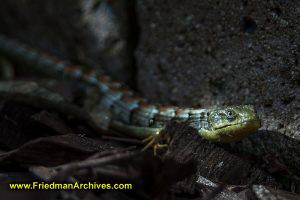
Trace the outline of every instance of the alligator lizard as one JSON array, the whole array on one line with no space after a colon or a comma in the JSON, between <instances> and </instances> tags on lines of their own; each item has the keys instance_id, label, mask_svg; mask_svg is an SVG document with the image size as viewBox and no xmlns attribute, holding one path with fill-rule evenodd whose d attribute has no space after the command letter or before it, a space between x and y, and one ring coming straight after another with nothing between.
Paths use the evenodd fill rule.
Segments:
<instances>
[{"instance_id":1,"label":"alligator lizard","mask_svg":"<svg viewBox=\"0 0 300 200\"><path fill-rule=\"evenodd\" d=\"M146 99L137 97L134 93L117 82L111 81L109 77L99 74L92 70L88 71L79 66L71 65L66 62L61 61L46 54L39 53L38 51L9 39L4 36L0 36L0 53L9 58L12 58L30 66L35 66L36 70L44 71L46 70L53 74L62 74L71 78L79 79L93 85L96 85L103 96L101 103L104 109L109 109L112 114L112 119L110 125L111 128L132 136L139 138L146 138L150 136L158 135L160 132L170 120L176 120L182 122L187 122L198 131L198 134L204 138L215 142L219 142L223 143L241 140L256 130L260 127L260 120L257 115L254 106L250 105L224 106L204 109L196 108L183 108L172 106L164 106L149 104Z\"/></svg>"}]
</instances>

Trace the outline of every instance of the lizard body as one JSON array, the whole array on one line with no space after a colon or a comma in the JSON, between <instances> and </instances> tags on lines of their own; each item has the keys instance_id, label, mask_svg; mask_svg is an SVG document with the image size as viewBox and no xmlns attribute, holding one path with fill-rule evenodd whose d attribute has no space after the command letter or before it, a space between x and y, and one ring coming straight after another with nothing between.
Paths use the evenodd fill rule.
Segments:
<instances>
[{"instance_id":1,"label":"lizard body","mask_svg":"<svg viewBox=\"0 0 300 200\"><path fill-rule=\"evenodd\" d=\"M101 103L102 107L111 111L112 117L110 127L124 133L140 138L145 138L152 135L157 135L165 126L171 120L176 120L182 122L188 122L193 127L198 130L199 135L208 140L225 143L239 140L256 131L260 126L260 120L257 115L254 106L250 105L227 106L204 109L194 108L181 108L174 106L167 106L155 105L148 103L146 99L138 97L130 90L126 88L119 83L111 80L108 76L102 75L93 70L87 71L78 66L72 65L67 62L64 62L45 54L40 53L33 49L0 35L0 53L10 58L16 59L31 66L35 66L37 70L53 74L62 74L71 78L82 80L92 85L96 85L103 96Z\"/></svg>"}]
</instances>

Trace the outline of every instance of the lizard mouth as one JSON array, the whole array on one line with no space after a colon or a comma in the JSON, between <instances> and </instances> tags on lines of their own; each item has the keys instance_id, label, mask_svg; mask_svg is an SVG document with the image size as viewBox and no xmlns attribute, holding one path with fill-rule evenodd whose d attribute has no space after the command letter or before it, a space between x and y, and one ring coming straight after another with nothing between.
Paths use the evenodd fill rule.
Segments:
<instances>
[{"instance_id":1,"label":"lizard mouth","mask_svg":"<svg viewBox=\"0 0 300 200\"><path fill-rule=\"evenodd\" d=\"M211 141L212 141L220 143L226 143L238 141L242 140L250 134L255 132L257 129L261 127L261 121L258 119L252 119L254 120L249 120L237 123L231 124L229 124L225 126L219 127L209 131L200 131L198 132L202 137Z\"/></svg>"},{"instance_id":2,"label":"lizard mouth","mask_svg":"<svg viewBox=\"0 0 300 200\"><path fill-rule=\"evenodd\" d=\"M224 130L223 132L222 128L215 131L219 131L224 133L226 134L220 134L223 136L220 136L219 141L219 142L224 143L239 141L243 139L249 135L249 134L254 133L257 129L261 127L261 121L258 119L254 119L256 120L251 120L238 123L234 124L228 126L223 128Z\"/></svg>"},{"instance_id":3,"label":"lizard mouth","mask_svg":"<svg viewBox=\"0 0 300 200\"><path fill-rule=\"evenodd\" d=\"M231 127L238 127L251 126L259 128L261 127L261 120L257 119L253 120L249 120L236 123L232 124L225 125L220 127L215 128L215 130L224 129L222 128Z\"/></svg>"}]
</instances>

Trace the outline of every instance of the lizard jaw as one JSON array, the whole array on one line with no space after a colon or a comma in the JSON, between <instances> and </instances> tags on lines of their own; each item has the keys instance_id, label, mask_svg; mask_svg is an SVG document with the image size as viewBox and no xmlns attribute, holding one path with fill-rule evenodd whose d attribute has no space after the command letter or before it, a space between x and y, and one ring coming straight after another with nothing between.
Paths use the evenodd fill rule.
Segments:
<instances>
[{"instance_id":1,"label":"lizard jaw","mask_svg":"<svg viewBox=\"0 0 300 200\"><path fill-rule=\"evenodd\" d=\"M257 129L261 127L261 121L258 119L254 120L246 121L240 123L234 124L229 125L224 127L213 130L200 130L197 132L201 135L200 136L206 139L214 142L223 143L227 143L241 140L248 136L249 134L254 133Z\"/></svg>"}]
</instances>

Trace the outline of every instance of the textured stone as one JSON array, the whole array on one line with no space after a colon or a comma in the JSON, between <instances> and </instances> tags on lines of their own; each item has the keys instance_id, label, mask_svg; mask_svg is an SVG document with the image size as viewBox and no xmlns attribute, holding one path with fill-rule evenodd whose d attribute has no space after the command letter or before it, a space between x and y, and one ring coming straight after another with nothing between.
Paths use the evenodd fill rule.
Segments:
<instances>
[{"instance_id":1,"label":"textured stone","mask_svg":"<svg viewBox=\"0 0 300 200\"><path fill-rule=\"evenodd\" d=\"M299 31L300 3L296 1L220 1L216 0L202 1L193 0L187 3L177 0L147 0L138 2L138 9L141 30L140 41L136 54L138 71L138 86L143 95L155 102L172 103L183 106L198 106L205 107L220 104L255 104L263 120L263 130L278 131L291 137L300 139L300 89L299 44L300 40Z\"/></svg>"},{"instance_id":2,"label":"textured stone","mask_svg":"<svg viewBox=\"0 0 300 200\"><path fill-rule=\"evenodd\" d=\"M262 128L255 134L241 142L233 144L230 149L236 151L238 155L250 154L262 162L266 169L272 173L280 171L283 176L288 176L289 183L294 183L296 190L300 191L298 178L300 167L300 106L300 69L299 65L300 45L300 26L299 22L300 12L300 1L263 1L213 0L203 1L193 0L185 2L177 0L139 0L137 8L139 14L140 40L136 53L138 75L138 87L142 95L154 102L184 106L196 106L205 107L217 105L244 104L251 104L255 105L262 120ZM288 184L285 188L289 189L294 187Z\"/></svg>"}]
</instances>

